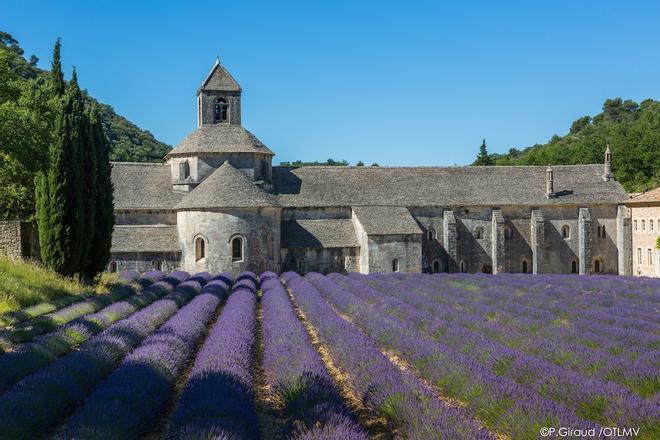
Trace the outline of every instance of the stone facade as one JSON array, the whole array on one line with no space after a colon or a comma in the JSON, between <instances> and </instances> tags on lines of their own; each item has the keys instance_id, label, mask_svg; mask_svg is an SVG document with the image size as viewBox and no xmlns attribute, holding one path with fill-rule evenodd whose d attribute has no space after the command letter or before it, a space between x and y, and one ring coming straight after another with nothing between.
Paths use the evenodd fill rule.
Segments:
<instances>
[{"instance_id":1,"label":"stone facade","mask_svg":"<svg viewBox=\"0 0 660 440\"><path fill-rule=\"evenodd\" d=\"M241 125L241 87L217 61L198 90L198 127L165 157L165 165L114 164L113 172L117 218L117 239L113 241L111 269L147 269L154 265L191 271L255 271L386 272L399 271L412 272L561 273L631 273L630 215L624 205L628 197L611 175L611 153L607 149L604 164L550 167L272 167L273 152Z\"/></svg>"},{"instance_id":2,"label":"stone facade","mask_svg":"<svg viewBox=\"0 0 660 440\"><path fill-rule=\"evenodd\" d=\"M38 235L36 229L32 223L20 221L0 221L0 253L12 259L39 259L39 248Z\"/></svg>"},{"instance_id":3,"label":"stone facade","mask_svg":"<svg viewBox=\"0 0 660 440\"><path fill-rule=\"evenodd\" d=\"M628 205L631 213L632 233L632 274L638 276L660 277L660 249L656 248L660 237L660 187L630 200Z\"/></svg>"}]
</instances>

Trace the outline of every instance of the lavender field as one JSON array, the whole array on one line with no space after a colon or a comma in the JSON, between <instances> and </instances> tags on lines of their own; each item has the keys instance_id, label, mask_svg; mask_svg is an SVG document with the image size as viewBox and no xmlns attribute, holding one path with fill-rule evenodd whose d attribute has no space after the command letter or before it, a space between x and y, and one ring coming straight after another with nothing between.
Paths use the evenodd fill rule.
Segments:
<instances>
[{"instance_id":1,"label":"lavender field","mask_svg":"<svg viewBox=\"0 0 660 440\"><path fill-rule=\"evenodd\" d=\"M378 438L443 439L534 439L543 437L660 439L660 280L605 276L423 274L306 274L219 274L152 271L144 274L129 273L108 302L66 304L41 316L2 316L12 349L0 355L0 439L47 438L70 439L207 438L228 439L355 439Z\"/></svg>"}]
</instances>

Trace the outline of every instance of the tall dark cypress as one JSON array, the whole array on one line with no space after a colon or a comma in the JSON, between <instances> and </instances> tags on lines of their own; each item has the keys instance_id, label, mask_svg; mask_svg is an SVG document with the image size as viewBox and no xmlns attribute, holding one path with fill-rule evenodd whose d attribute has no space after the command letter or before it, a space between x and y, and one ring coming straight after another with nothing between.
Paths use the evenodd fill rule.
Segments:
<instances>
[{"instance_id":1,"label":"tall dark cypress","mask_svg":"<svg viewBox=\"0 0 660 440\"><path fill-rule=\"evenodd\" d=\"M63 98L61 112L58 117L57 130L53 144L50 149L50 165L46 174L47 200L38 202L37 206L46 205L47 219L40 218L39 232L48 227L49 231L44 237L40 236L40 245L46 252L42 254L42 259L47 266L61 274L70 275L80 273L82 252L82 236L84 221L82 198L82 162L81 158L85 120L83 96L77 82L75 69L69 87Z\"/></svg>"},{"instance_id":2,"label":"tall dark cypress","mask_svg":"<svg viewBox=\"0 0 660 440\"><path fill-rule=\"evenodd\" d=\"M58 229L57 225L51 224L54 216L51 210L51 205L50 201L51 191L49 185L48 170L38 172L35 178L35 188L36 218L40 244L40 251L42 259L49 267L55 267L51 263L55 260L54 251L55 240L53 228ZM50 83L50 91L54 99L52 102L55 109L61 112L62 99L65 92L65 84L63 76L61 61L61 40L58 38L55 43L53 50L53 54ZM51 161L54 156L59 156L60 140L59 125L63 122L60 114L56 121L55 130L56 134L49 148L49 153Z\"/></svg>"},{"instance_id":3,"label":"tall dark cypress","mask_svg":"<svg viewBox=\"0 0 660 440\"><path fill-rule=\"evenodd\" d=\"M111 179L111 165L109 160L110 146L107 141L97 107L93 106L90 112L90 122L92 130L93 143L96 151L97 177L97 183L94 232L87 266L84 271L90 278L104 270L109 260L113 228L115 223L114 210L113 185Z\"/></svg>"},{"instance_id":4,"label":"tall dark cypress","mask_svg":"<svg viewBox=\"0 0 660 440\"><path fill-rule=\"evenodd\" d=\"M81 155L82 167L81 171L82 175L82 213L84 217L82 232L82 241L81 274L86 278L90 278L95 275L87 272L90 262L95 226L95 216L97 192L97 153L90 118L90 112L85 112L81 125L82 131L82 150Z\"/></svg>"},{"instance_id":5,"label":"tall dark cypress","mask_svg":"<svg viewBox=\"0 0 660 440\"><path fill-rule=\"evenodd\" d=\"M57 96L62 96L65 92L65 84L62 70L61 59L61 41L59 37L56 41L53 51L53 58L51 72L51 81L53 93Z\"/></svg>"}]
</instances>

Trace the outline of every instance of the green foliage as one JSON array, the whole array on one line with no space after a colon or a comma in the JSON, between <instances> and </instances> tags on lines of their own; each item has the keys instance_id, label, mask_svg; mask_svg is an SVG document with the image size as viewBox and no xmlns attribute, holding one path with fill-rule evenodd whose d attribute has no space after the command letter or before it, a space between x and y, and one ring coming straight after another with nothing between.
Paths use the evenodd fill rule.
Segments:
<instances>
[{"instance_id":1,"label":"green foliage","mask_svg":"<svg viewBox=\"0 0 660 440\"><path fill-rule=\"evenodd\" d=\"M62 96L65 91L65 83L62 70L61 61L61 40L58 38L56 41L53 52L53 59L52 63L50 80L53 93L57 96Z\"/></svg>"},{"instance_id":2,"label":"green foliage","mask_svg":"<svg viewBox=\"0 0 660 440\"><path fill-rule=\"evenodd\" d=\"M660 237L658 237L656 241L656 249L660 250Z\"/></svg>"},{"instance_id":3,"label":"green foliage","mask_svg":"<svg viewBox=\"0 0 660 440\"><path fill-rule=\"evenodd\" d=\"M480 150L475 161L472 165L477 166L491 166L495 164L493 159L488 153L485 139L483 139L480 148Z\"/></svg>"},{"instance_id":4,"label":"green foliage","mask_svg":"<svg viewBox=\"0 0 660 440\"><path fill-rule=\"evenodd\" d=\"M36 184L38 188L36 206L42 260L47 267L63 275L72 275L80 272L80 267L83 256L83 241L85 226L85 217L83 201L83 170L82 162L87 124L84 109L83 96L77 82L75 69L71 81L64 96L60 114L57 119L55 139L51 145L49 166L44 176L38 176Z\"/></svg>"},{"instance_id":5,"label":"green foliage","mask_svg":"<svg viewBox=\"0 0 660 440\"><path fill-rule=\"evenodd\" d=\"M97 149L91 121L91 114L89 111L83 119L81 128L82 134L82 149L81 153L82 173L82 200L84 221L82 223L82 256L80 266L85 277L89 276L93 277L95 273L87 274L85 270L90 264L91 253L93 249L93 241L96 223L97 222L96 213L98 177L98 159Z\"/></svg>"},{"instance_id":6,"label":"green foliage","mask_svg":"<svg viewBox=\"0 0 660 440\"><path fill-rule=\"evenodd\" d=\"M95 213L94 230L88 257L83 272L89 277L102 271L109 260L113 227L115 222L113 200L113 185L111 179L111 167L109 161L109 145L106 138L97 106L92 106L89 117L93 142L95 149L97 169L96 180L97 192L95 198Z\"/></svg>"},{"instance_id":7,"label":"green foliage","mask_svg":"<svg viewBox=\"0 0 660 440\"><path fill-rule=\"evenodd\" d=\"M80 295L84 290L84 286L77 281L59 276L54 273L32 263L12 261L0 256L0 313L5 313L55 299Z\"/></svg>"},{"instance_id":8,"label":"green foliage","mask_svg":"<svg viewBox=\"0 0 660 440\"><path fill-rule=\"evenodd\" d=\"M538 144L522 150L511 149L506 155L494 155L496 165L545 165L603 163L605 147L609 144L612 151L614 177L630 192L641 192L660 185L660 102L648 99L638 104L634 101L617 98L606 100L603 105L603 111L591 119L588 115L574 121L569 132L564 137L554 136L548 144Z\"/></svg>"},{"instance_id":9,"label":"green foliage","mask_svg":"<svg viewBox=\"0 0 660 440\"><path fill-rule=\"evenodd\" d=\"M356 166L364 166L364 164L360 159L356 164Z\"/></svg>"},{"instance_id":10,"label":"green foliage","mask_svg":"<svg viewBox=\"0 0 660 440\"><path fill-rule=\"evenodd\" d=\"M40 171L45 171L49 160L49 147L53 142L56 131L57 116L66 84L62 74L61 49L60 40L56 42L53 52L52 72L36 68L38 59L33 56L27 61L24 57L24 51L10 34L0 31L0 220L35 220L35 178ZM169 146L156 140L151 133L140 129L124 118L116 114L110 106L98 103L82 90L86 107L95 105L107 137L108 156L111 160L124 161L159 161L170 150Z\"/></svg>"},{"instance_id":11,"label":"green foliage","mask_svg":"<svg viewBox=\"0 0 660 440\"><path fill-rule=\"evenodd\" d=\"M345 160L337 161L330 158L324 162L315 161L311 162L306 162L298 160L293 162L288 162L286 161L280 162L280 166L287 167L291 167L314 166L348 166L349 162Z\"/></svg>"}]
</instances>

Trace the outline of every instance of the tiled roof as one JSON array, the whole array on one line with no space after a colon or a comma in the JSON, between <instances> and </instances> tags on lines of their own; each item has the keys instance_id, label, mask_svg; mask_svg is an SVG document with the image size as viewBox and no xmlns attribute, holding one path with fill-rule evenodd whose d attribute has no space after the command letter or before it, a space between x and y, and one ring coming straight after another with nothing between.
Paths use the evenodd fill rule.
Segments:
<instances>
[{"instance_id":1,"label":"tiled roof","mask_svg":"<svg viewBox=\"0 0 660 440\"><path fill-rule=\"evenodd\" d=\"M258 139L251 133L240 125L213 124L211 125L203 125L197 128L185 138L172 150L167 154L166 158L179 155L185 155L223 153L259 153L269 155L275 154L269 149Z\"/></svg>"},{"instance_id":2,"label":"tiled roof","mask_svg":"<svg viewBox=\"0 0 660 440\"><path fill-rule=\"evenodd\" d=\"M182 198L184 194L172 191L172 184L170 166L162 164L113 162L112 167L112 180L114 187L114 205L116 210L127 209L172 209Z\"/></svg>"},{"instance_id":3,"label":"tiled roof","mask_svg":"<svg viewBox=\"0 0 660 440\"><path fill-rule=\"evenodd\" d=\"M545 197L545 166L439 167L335 167L315 166L295 168L273 167L274 192L283 207L346 206L458 206L481 205L495 206L514 205L530 205L535 206L625 203L628 197L622 186L614 180L604 181L602 177L603 165L577 165L573 166L554 166L554 187L557 197L549 199Z\"/></svg>"},{"instance_id":4,"label":"tiled roof","mask_svg":"<svg viewBox=\"0 0 660 440\"><path fill-rule=\"evenodd\" d=\"M364 228L367 235L387 235L410 234L420 234L422 231L410 213L407 208L398 206L360 206L353 208L353 211Z\"/></svg>"},{"instance_id":5,"label":"tiled roof","mask_svg":"<svg viewBox=\"0 0 660 440\"><path fill-rule=\"evenodd\" d=\"M179 210L224 208L259 207L276 206L277 202L272 196L258 187L244 174L232 166L229 162L225 162L178 203L175 208Z\"/></svg>"},{"instance_id":6,"label":"tiled roof","mask_svg":"<svg viewBox=\"0 0 660 440\"><path fill-rule=\"evenodd\" d=\"M240 91L241 89L240 85L224 67L220 62L219 58L217 58L213 66L198 89L198 93L202 90L234 91Z\"/></svg>"},{"instance_id":7,"label":"tiled roof","mask_svg":"<svg viewBox=\"0 0 660 440\"><path fill-rule=\"evenodd\" d=\"M320 248L357 247L358 243L353 225L351 219L323 219L319 220L306 220L286 221L282 222L281 238L282 248Z\"/></svg>"},{"instance_id":8,"label":"tiled roof","mask_svg":"<svg viewBox=\"0 0 660 440\"><path fill-rule=\"evenodd\" d=\"M627 204L645 203L660 202L660 187L653 189L648 191L629 200Z\"/></svg>"},{"instance_id":9,"label":"tiled roof","mask_svg":"<svg viewBox=\"0 0 660 440\"><path fill-rule=\"evenodd\" d=\"M115 253L138 252L180 252L180 249L176 226L118 226L114 228L112 239L112 243L111 252Z\"/></svg>"}]
</instances>

